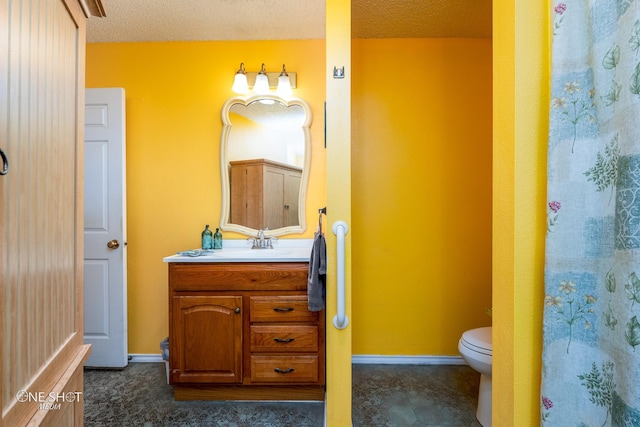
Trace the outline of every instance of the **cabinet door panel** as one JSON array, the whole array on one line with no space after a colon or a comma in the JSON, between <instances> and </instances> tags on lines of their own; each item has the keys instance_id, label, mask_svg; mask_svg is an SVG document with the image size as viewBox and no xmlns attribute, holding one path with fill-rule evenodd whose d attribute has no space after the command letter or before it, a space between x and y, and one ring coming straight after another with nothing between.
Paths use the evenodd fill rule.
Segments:
<instances>
[{"instance_id":1,"label":"cabinet door panel","mask_svg":"<svg viewBox=\"0 0 640 427\"><path fill-rule=\"evenodd\" d=\"M173 383L200 383L204 382L239 383L242 379L242 296L175 296L173 300L173 323L170 338L170 359Z\"/></svg>"},{"instance_id":2,"label":"cabinet door panel","mask_svg":"<svg viewBox=\"0 0 640 427\"><path fill-rule=\"evenodd\" d=\"M264 228L275 229L285 226L284 213L284 200L286 171L278 168L265 167L264 214Z\"/></svg>"},{"instance_id":3,"label":"cabinet door panel","mask_svg":"<svg viewBox=\"0 0 640 427\"><path fill-rule=\"evenodd\" d=\"M247 217L247 210L248 206L246 193L248 184L247 183L248 176L247 173L246 168L235 167L230 169L230 207L229 218L231 223L240 224L250 226Z\"/></svg>"},{"instance_id":4,"label":"cabinet door panel","mask_svg":"<svg viewBox=\"0 0 640 427\"><path fill-rule=\"evenodd\" d=\"M289 172L285 184L286 186L284 196L285 222L283 226L292 226L299 225L299 196L301 185L301 174Z\"/></svg>"}]
</instances>

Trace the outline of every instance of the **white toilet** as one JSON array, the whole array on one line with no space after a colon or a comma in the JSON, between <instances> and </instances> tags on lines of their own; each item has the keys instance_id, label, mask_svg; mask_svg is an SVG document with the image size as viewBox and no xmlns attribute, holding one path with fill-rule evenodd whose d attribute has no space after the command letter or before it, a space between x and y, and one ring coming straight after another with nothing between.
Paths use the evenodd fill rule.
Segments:
<instances>
[{"instance_id":1,"label":"white toilet","mask_svg":"<svg viewBox=\"0 0 640 427\"><path fill-rule=\"evenodd\" d=\"M481 374L479 390L478 405L476 416L478 420L483 427L490 427L492 423L492 327L484 327L465 331L459 341L458 348L463 358L469 366Z\"/></svg>"}]
</instances>

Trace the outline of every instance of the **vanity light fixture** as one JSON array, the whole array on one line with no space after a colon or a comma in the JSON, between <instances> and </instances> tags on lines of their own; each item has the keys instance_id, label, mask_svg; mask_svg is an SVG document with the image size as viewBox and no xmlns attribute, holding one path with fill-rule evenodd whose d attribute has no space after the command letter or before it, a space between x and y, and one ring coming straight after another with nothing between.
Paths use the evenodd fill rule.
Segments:
<instances>
[{"instance_id":1,"label":"vanity light fixture","mask_svg":"<svg viewBox=\"0 0 640 427\"><path fill-rule=\"evenodd\" d=\"M249 93L249 89L246 72L245 68L244 63L241 63L238 71L236 72L233 85L231 90L240 94L245 94Z\"/></svg>"},{"instance_id":2,"label":"vanity light fixture","mask_svg":"<svg viewBox=\"0 0 640 427\"><path fill-rule=\"evenodd\" d=\"M290 96L294 93L292 89L296 88L297 76L296 72L287 72L285 64L283 64L281 73L267 72L263 63L259 72L247 72L243 63L241 63L239 68L235 75L232 91L242 95L248 94L252 92L256 94L269 94L271 88L276 88L276 94L282 96Z\"/></svg>"}]
</instances>

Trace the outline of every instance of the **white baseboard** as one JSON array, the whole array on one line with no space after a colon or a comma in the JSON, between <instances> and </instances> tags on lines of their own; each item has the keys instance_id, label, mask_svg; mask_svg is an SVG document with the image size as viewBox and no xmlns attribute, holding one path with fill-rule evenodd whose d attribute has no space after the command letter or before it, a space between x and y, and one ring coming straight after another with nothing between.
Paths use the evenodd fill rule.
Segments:
<instances>
[{"instance_id":1,"label":"white baseboard","mask_svg":"<svg viewBox=\"0 0 640 427\"><path fill-rule=\"evenodd\" d=\"M392 356L386 355L352 355L352 364L395 364L418 365L465 365L466 363L461 356L432 356L426 355L410 356L396 355Z\"/></svg>"},{"instance_id":2,"label":"white baseboard","mask_svg":"<svg viewBox=\"0 0 640 427\"><path fill-rule=\"evenodd\" d=\"M129 363L163 363L164 361L161 354L129 354Z\"/></svg>"},{"instance_id":3,"label":"white baseboard","mask_svg":"<svg viewBox=\"0 0 640 427\"><path fill-rule=\"evenodd\" d=\"M395 364L418 365L466 365L461 356L431 356L427 355L415 356L410 356L396 355L392 356L386 355L352 355L352 364ZM129 363L160 363L164 362L161 354L129 354Z\"/></svg>"}]
</instances>

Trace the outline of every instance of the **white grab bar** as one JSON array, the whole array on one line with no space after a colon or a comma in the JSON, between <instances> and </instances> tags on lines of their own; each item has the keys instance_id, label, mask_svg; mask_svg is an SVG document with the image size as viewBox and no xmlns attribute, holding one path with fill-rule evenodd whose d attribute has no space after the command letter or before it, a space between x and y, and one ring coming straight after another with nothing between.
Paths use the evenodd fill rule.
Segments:
<instances>
[{"instance_id":1,"label":"white grab bar","mask_svg":"<svg viewBox=\"0 0 640 427\"><path fill-rule=\"evenodd\" d=\"M333 224L332 230L337 237L337 313L333 319L333 324L336 329L344 329L348 326L349 320L345 312L345 236L348 231L348 227L346 223L342 221L338 221Z\"/></svg>"}]
</instances>

